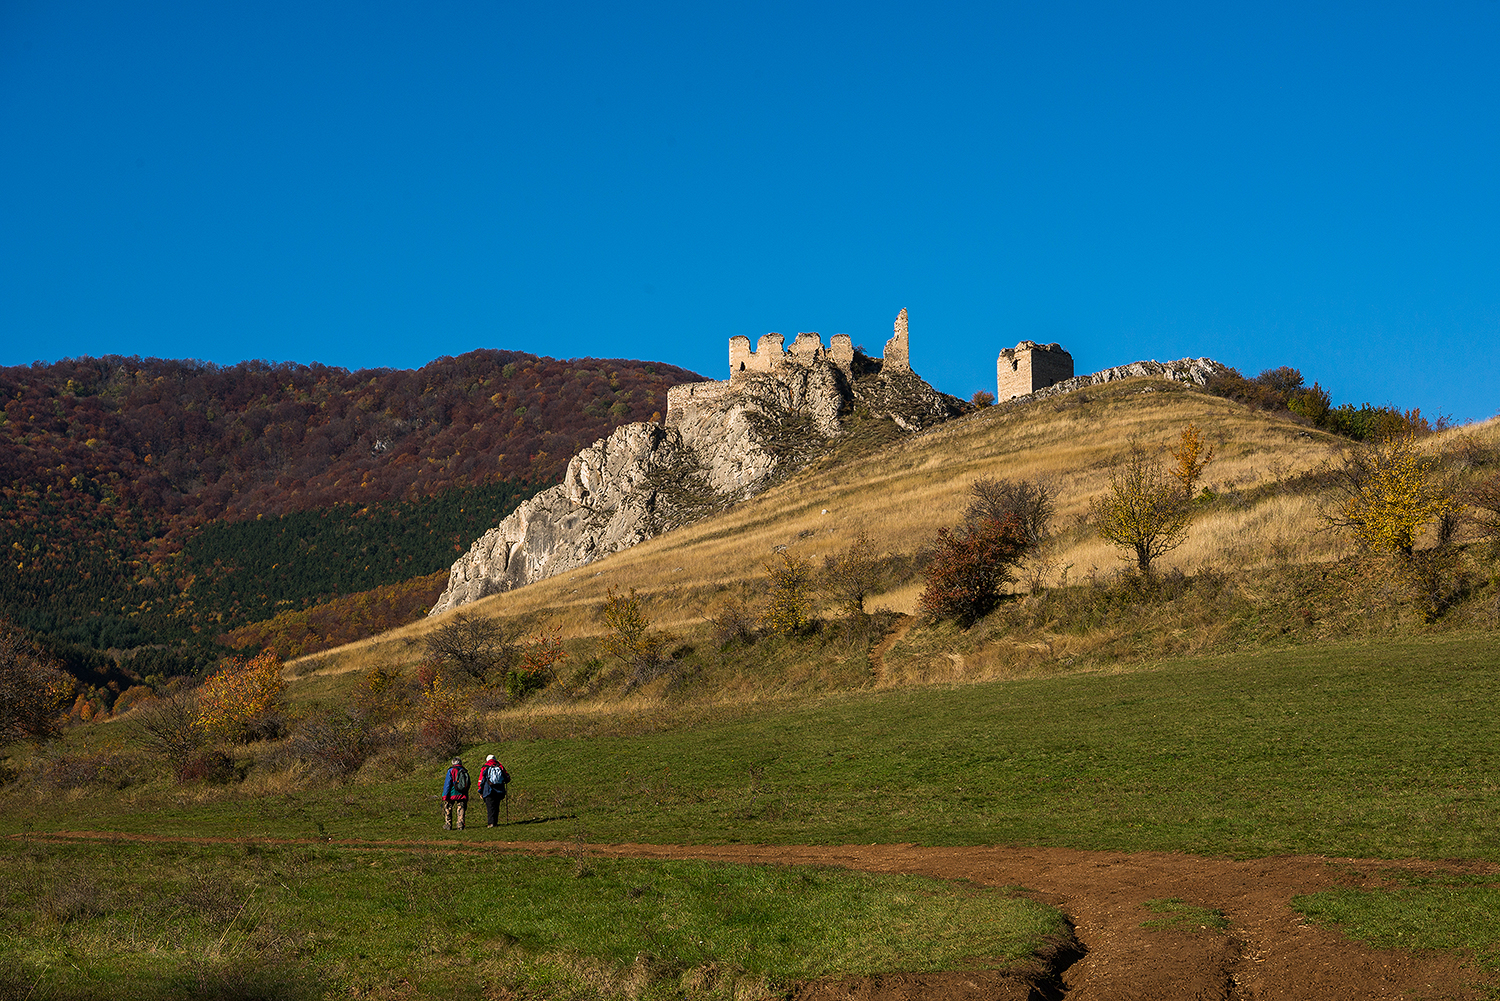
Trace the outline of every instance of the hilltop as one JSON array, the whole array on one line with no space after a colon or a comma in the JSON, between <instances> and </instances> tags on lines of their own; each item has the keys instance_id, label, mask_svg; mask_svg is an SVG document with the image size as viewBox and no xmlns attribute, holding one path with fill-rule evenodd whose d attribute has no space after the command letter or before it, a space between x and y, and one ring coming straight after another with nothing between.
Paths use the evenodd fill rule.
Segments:
<instances>
[{"instance_id":1,"label":"hilltop","mask_svg":"<svg viewBox=\"0 0 1500 1001\"><path fill-rule=\"evenodd\" d=\"M50 642L77 669L106 668L105 650L145 654L135 673L191 671L217 657L214 637L234 626L330 598L435 573L523 499L560 476L570 456L615 427L664 412L668 387L702 378L672 365L613 359L555 360L512 351L480 350L410 370L364 370L253 361L230 366L134 357L81 358L0 370L0 546L11 556L0 564L0 613ZM246 554L269 556L264 567L250 567Z\"/></svg>"},{"instance_id":2,"label":"hilltop","mask_svg":"<svg viewBox=\"0 0 1500 1001\"><path fill-rule=\"evenodd\" d=\"M682 641L674 691L704 695L987 678L1261 643L1305 642L1354 633L1410 628L1424 618L1396 588L1360 590L1354 544L1323 518L1335 496L1329 473L1352 443L1285 412L1259 410L1167 380L1140 378L984 409L908 437L881 420L857 421L799 474L721 513L581 568L463 607L467 614L495 620L514 636L554 629L570 641L579 678L540 700L569 703L582 691L622 693L629 685L600 688L588 671L609 673L598 643L606 631L599 612L609 594L636 591L653 623ZM961 635L949 625L922 626L910 617L923 583L917 568L937 531L961 520L973 482L982 478L1031 480L1047 484L1056 494L1055 535L995 616ZM1185 543L1160 565L1167 578L1183 581L1175 596L1133 594L1118 573L1129 566L1088 524L1089 502L1105 490L1110 472L1134 443L1161 453L1192 422L1215 446ZM842 629L831 607L822 606L822 641L753 643L730 654L715 654L716 622L727 607L739 606L751 628L764 603L767 564L780 549L817 564L864 532L885 562L885 581L867 603L889 634L877 652L882 672L871 673L875 640L828 644ZM319 675L383 667L409 669L423 656L420 641L447 621L441 616L300 663L294 671ZM1431 435L1424 446L1436 457L1454 453L1453 474L1471 479L1487 476L1500 436L1495 423ZM1476 565L1450 615L1465 623L1483 610L1487 571ZM1043 604L1066 599L1079 605L1068 611Z\"/></svg>"}]
</instances>

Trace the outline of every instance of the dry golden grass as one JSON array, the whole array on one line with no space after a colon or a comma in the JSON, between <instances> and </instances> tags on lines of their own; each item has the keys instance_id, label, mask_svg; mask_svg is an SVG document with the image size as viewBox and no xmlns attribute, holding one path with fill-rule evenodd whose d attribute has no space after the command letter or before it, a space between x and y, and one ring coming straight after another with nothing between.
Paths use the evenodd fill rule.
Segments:
<instances>
[{"instance_id":1,"label":"dry golden grass","mask_svg":"<svg viewBox=\"0 0 1500 1001\"><path fill-rule=\"evenodd\" d=\"M1161 562L1164 570L1209 566L1240 571L1271 563L1332 561L1347 553L1346 541L1324 527L1320 497L1268 488L1333 460L1346 442L1279 416L1249 410L1239 404L1155 380L1140 378L1013 408L993 408L850 458L846 447L773 489L722 514L557 577L464 607L465 614L502 617L527 631L558 628L565 639L601 634L597 610L610 587L640 592L657 627L676 630L699 624L724 595L763 577L763 565L779 545L814 561L845 546L862 527L884 553L912 553L962 516L971 482L982 477L1038 480L1055 490L1057 538L1047 556L1049 585L1065 567L1071 579L1111 572L1127 564L1084 525L1090 500L1107 490L1109 471L1135 440L1164 453L1191 420L1216 449L1199 485L1243 502L1211 505L1191 526L1187 542ZM309 658L288 668L310 684L350 671L409 665L420 656L420 638L446 620L441 616ZM916 681L977 680L1003 661L1009 674L1028 658L1012 654L951 659L947 679L929 666ZM1432 437L1429 448L1451 450L1466 441L1500 449L1500 425L1494 421ZM869 606L910 613L921 587L914 582L872 599ZM1055 650L1037 652L1036 661L1058 659Z\"/></svg>"}]
</instances>

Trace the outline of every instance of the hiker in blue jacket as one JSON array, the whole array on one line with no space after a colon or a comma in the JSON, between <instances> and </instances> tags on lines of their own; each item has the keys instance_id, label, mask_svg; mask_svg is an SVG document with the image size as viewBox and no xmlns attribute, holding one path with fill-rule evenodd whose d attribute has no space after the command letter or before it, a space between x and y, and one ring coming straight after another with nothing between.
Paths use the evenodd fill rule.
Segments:
<instances>
[{"instance_id":1,"label":"hiker in blue jacket","mask_svg":"<svg viewBox=\"0 0 1500 1001\"><path fill-rule=\"evenodd\" d=\"M464 829L466 807L470 782L470 778L460 759L454 758L447 773L443 787L444 829Z\"/></svg>"},{"instance_id":2,"label":"hiker in blue jacket","mask_svg":"<svg viewBox=\"0 0 1500 1001\"><path fill-rule=\"evenodd\" d=\"M479 784L479 793L484 801L487 810L488 828L497 827L500 803L506 796L506 785L509 780L509 775L504 766L491 753L486 759L481 769Z\"/></svg>"}]
</instances>

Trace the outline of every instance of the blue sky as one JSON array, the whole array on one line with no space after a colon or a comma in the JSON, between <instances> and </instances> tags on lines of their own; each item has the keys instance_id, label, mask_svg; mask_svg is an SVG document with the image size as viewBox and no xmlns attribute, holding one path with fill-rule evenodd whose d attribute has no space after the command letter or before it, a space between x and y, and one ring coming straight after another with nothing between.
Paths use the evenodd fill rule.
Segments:
<instances>
[{"instance_id":1,"label":"blue sky","mask_svg":"<svg viewBox=\"0 0 1500 1001\"><path fill-rule=\"evenodd\" d=\"M995 353L1023 339L1062 342L1081 373L1140 359L1209 356L1251 373L1289 363L1345 401L1385 403L1482 420L1500 408L1500 1L1393 4L789 3L521 4L499 0L211 3L8 0L0 6L0 365L101 353L405 367L480 347L667 361L723 378L730 335L841 331L878 353L900 308L911 310L913 366L941 389L963 396L993 385Z\"/></svg>"}]
</instances>

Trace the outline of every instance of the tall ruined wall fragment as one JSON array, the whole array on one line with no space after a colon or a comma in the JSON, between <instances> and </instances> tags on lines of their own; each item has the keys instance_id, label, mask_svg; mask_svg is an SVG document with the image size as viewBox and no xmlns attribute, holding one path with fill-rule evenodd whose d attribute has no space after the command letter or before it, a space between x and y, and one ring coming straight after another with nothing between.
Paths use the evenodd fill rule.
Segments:
<instances>
[{"instance_id":1,"label":"tall ruined wall fragment","mask_svg":"<svg viewBox=\"0 0 1500 1001\"><path fill-rule=\"evenodd\" d=\"M882 371L891 372L910 371L908 332L908 314L906 309L902 308L896 318L892 338L886 342L882 359Z\"/></svg>"}]
</instances>

